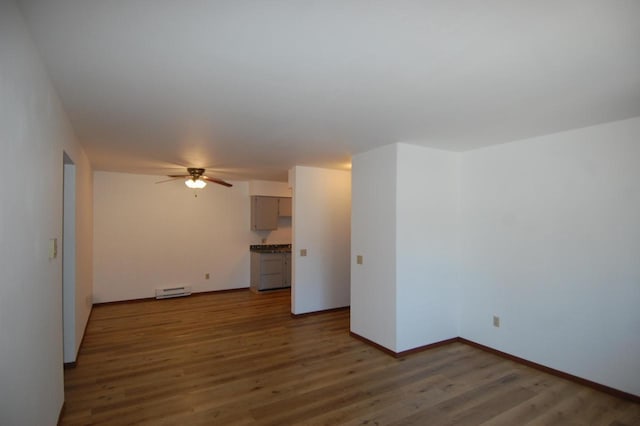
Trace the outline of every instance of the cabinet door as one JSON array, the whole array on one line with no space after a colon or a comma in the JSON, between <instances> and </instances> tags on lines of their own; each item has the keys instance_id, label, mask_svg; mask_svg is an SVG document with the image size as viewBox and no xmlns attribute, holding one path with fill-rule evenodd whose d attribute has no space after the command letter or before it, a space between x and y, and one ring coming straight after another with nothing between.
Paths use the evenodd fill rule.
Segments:
<instances>
[{"instance_id":1,"label":"cabinet door","mask_svg":"<svg viewBox=\"0 0 640 426\"><path fill-rule=\"evenodd\" d=\"M279 253L267 253L261 255L261 271L260 271L262 275L269 274L282 274L282 255Z\"/></svg>"},{"instance_id":2,"label":"cabinet door","mask_svg":"<svg viewBox=\"0 0 640 426\"><path fill-rule=\"evenodd\" d=\"M252 196L251 201L251 226L253 230L272 230L277 229L278 217L278 198L274 197Z\"/></svg>"},{"instance_id":3,"label":"cabinet door","mask_svg":"<svg viewBox=\"0 0 640 426\"><path fill-rule=\"evenodd\" d=\"M280 199L279 197L279 216L291 217L292 215L292 198L281 197Z\"/></svg>"},{"instance_id":4,"label":"cabinet door","mask_svg":"<svg viewBox=\"0 0 640 426\"><path fill-rule=\"evenodd\" d=\"M251 252L250 258L250 285L251 289L255 291L259 290L260 284L260 278L261 270L260 272L261 264L261 253Z\"/></svg>"},{"instance_id":5,"label":"cabinet door","mask_svg":"<svg viewBox=\"0 0 640 426\"><path fill-rule=\"evenodd\" d=\"M273 274L271 275L263 275L261 278L260 290L265 290L282 288L284 286L282 280L283 280L282 275L277 275Z\"/></svg>"},{"instance_id":6,"label":"cabinet door","mask_svg":"<svg viewBox=\"0 0 640 426\"><path fill-rule=\"evenodd\" d=\"M282 254L278 253L261 254L260 286L260 290L270 289L283 287L283 269Z\"/></svg>"},{"instance_id":7,"label":"cabinet door","mask_svg":"<svg viewBox=\"0 0 640 426\"><path fill-rule=\"evenodd\" d=\"M284 286L291 286L291 272L292 268L291 259L291 254L289 253L285 253L281 256L283 256L283 276Z\"/></svg>"}]
</instances>

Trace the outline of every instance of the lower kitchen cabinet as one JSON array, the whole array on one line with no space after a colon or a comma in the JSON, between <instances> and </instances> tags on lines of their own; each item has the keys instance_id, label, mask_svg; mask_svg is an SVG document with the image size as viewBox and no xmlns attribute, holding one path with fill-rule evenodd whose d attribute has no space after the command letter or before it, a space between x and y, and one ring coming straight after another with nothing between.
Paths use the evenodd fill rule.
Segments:
<instances>
[{"instance_id":1,"label":"lower kitchen cabinet","mask_svg":"<svg viewBox=\"0 0 640 426\"><path fill-rule=\"evenodd\" d=\"M291 287L291 253L269 253L251 252L251 290L258 291L287 287Z\"/></svg>"}]
</instances>

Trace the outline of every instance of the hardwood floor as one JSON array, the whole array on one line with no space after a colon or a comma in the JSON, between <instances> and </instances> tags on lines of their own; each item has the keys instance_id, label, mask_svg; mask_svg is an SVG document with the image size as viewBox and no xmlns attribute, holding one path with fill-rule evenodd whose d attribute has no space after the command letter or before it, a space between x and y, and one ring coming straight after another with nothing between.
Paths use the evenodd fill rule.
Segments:
<instances>
[{"instance_id":1,"label":"hardwood floor","mask_svg":"<svg viewBox=\"0 0 640 426\"><path fill-rule=\"evenodd\" d=\"M292 319L289 310L290 291L281 291L256 295L247 290L168 300L98 306L94 307L76 368L65 371L66 402L61 425L109 424L188 425L362 425L640 425L640 405L614 397L512 362L461 343L455 343L396 359L349 336L349 311L345 310Z\"/></svg>"}]
</instances>

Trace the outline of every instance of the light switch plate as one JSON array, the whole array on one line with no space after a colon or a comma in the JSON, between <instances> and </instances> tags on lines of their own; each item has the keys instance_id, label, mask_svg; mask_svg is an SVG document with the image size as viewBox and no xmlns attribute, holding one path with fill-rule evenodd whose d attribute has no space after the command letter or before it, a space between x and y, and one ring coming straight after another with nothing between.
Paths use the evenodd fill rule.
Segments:
<instances>
[{"instance_id":1,"label":"light switch plate","mask_svg":"<svg viewBox=\"0 0 640 426\"><path fill-rule=\"evenodd\" d=\"M57 256L57 238L51 238L49 241L49 259L55 259Z\"/></svg>"},{"instance_id":2,"label":"light switch plate","mask_svg":"<svg viewBox=\"0 0 640 426\"><path fill-rule=\"evenodd\" d=\"M300 256L302 257L307 256L307 249L301 249L300 252Z\"/></svg>"},{"instance_id":3,"label":"light switch plate","mask_svg":"<svg viewBox=\"0 0 640 426\"><path fill-rule=\"evenodd\" d=\"M356 259L356 263L360 265L364 264L363 263L363 256L361 255L357 255Z\"/></svg>"}]
</instances>

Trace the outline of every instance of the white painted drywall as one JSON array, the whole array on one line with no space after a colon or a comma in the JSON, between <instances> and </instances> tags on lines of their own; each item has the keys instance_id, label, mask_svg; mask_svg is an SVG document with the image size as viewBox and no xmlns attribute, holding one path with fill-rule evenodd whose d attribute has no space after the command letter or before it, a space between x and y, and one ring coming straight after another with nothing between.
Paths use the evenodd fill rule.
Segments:
<instances>
[{"instance_id":1,"label":"white painted drywall","mask_svg":"<svg viewBox=\"0 0 640 426\"><path fill-rule=\"evenodd\" d=\"M293 194L292 313L299 314L347 306L350 304L350 228L351 206L351 172L345 171L296 166L293 171ZM305 258L300 256L300 249L306 249L308 254Z\"/></svg>"},{"instance_id":2,"label":"white painted drywall","mask_svg":"<svg viewBox=\"0 0 640 426\"><path fill-rule=\"evenodd\" d=\"M392 350L398 352L433 343L458 336L457 308L458 304L457 266L458 154L405 144L395 144L357 155L353 158L352 280L351 331ZM363 255L363 265L357 265L356 255Z\"/></svg>"},{"instance_id":3,"label":"white painted drywall","mask_svg":"<svg viewBox=\"0 0 640 426\"><path fill-rule=\"evenodd\" d=\"M292 217L278 217L277 229L273 230L260 230L262 231L251 230L251 244L292 244Z\"/></svg>"},{"instance_id":4,"label":"white painted drywall","mask_svg":"<svg viewBox=\"0 0 640 426\"><path fill-rule=\"evenodd\" d=\"M250 180L249 183L249 195L281 197L292 197L292 190L287 182L272 181L258 180Z\"/></svg>"},{"instance_id":5,"label":"white painted drywall","mask_svg":"<svg viewBox=\"0 0 640 426\"><path fill-rule=\"evenodd\" d=\"M75 216L76 240L76 250L75 305L76 309L75 316L75 324L76 334L75 343L76 359L81 344L93 304L93 217L93 172L88 159L82 150L70 147L65 149L76 165L76 212Z\"/></svg>"},{"instance_id":6,"label":"white painted drywall","mask_svg":"<svg viewBox=\"0 0 640 426\"><path fill-rule=\"evenodd\" d=\"M59 243L57 259L49 259L49 240L54 238L61 242L62 226L63 151L67 152L77 166L77 181L82 180L92 169L80 145L76 142L63 110L42 66L16 4L4 0L0 5L0 147L3 151L0 160L0 258L0 425L55 425L63 402L62 268L61 247ZM81 224L76 233L77 265L84 265L88 260L89 266L78 266L76 273L77 293L91 292L90 258L91 251L82 252L91 242L91 201L90 183L79 182L76 187L76 222ZM85 305L76 315L76 331L80 337L91 308Z\"/></svg>"},{"instance_id":7,"label":"white painted drywall","mask_svg":"<svg viewBox=\"0 0 640 426\"><path fill-rule=\"evenodd\" d=\"M71 213L70 225L74 228L69 232L72 246L70 253L73 258L69 263L74 270L69 272L72 285L72 292L67 295L63 290L63 296L69 298L63 301L63 315L67 315L71 321L70 327L74 334L67 338L67 325L65 321L65 340L64 363L76 362L93 303L93 174L87 158L83 152L66 148L66 154L72 162L75 157L79 163L71 166L65 164L64 168L71 167L73 171L73 177L69 183L69 187L65 181L65 191L67 187L73 188L73 204L76 210ZM66 234L62 240L63 250L67 244ZM64 227L68 219L64 213ZM64 266L63 274L67 272ZM63 197L67 197L66 192Z\"/></svg>"},{"instance_id":8,"label":"white painted drywall","mask_svg":"<svg viewBox=\"0 0 640 426\"><path fill-rule=\"evenodd\" d=\"M396 349L396 326L397 322L396 301L397 294L396 283L396 212L397 146L390 145L353 156L352 163L351 274L351 331L392 350ZM358 265L355 258L359 255L363 255L363 265Z\"/></svg>"},{"instance_id":9,"label":"white painted drywall","mask_svg":"<svg viewBox=\"0 0 640 426\"><path fill-rule=\"evenodd\" d=\"M458 154L406 144L397 144L396 209L396 247L395 252L396 270L396 352L402 351L456 337L458 336L458 282L457 278L458 262L457 242L458 180ZM383 240L373 244L386 245Z\"/></svg>"},{"instance_id":10,"label":"white painted drywall","mask_svg":"<svg viewBox=\"0 0 640 426\"><path fill-rule=\"evenodd\" d=\"M462 289L461 336L511 354L640 396L640 117L473 151L462 154L461 171L461 283ZM492 328L492 315L500 315L501 328Z\"/></svg>"},{"instance_id":11,"label":"white painted drywall","mask_svg":"<svg viewBox=\"0 0 640 426\"><path fill-rule=\"evenodd\" d=\"M250 200L247 182L234 182L231 188L210 184L203 190L189 190L181 180L158 184L162 177L97 171L94 176L95 229L94 298L96 302L103 302L153 297L155 289L187 284L196 292L248 287L250 270L249 244L259 243L258 236L250 231ZM205 279L205 273L210 273L210 280Z\"/></svg>"}]
</instances>

